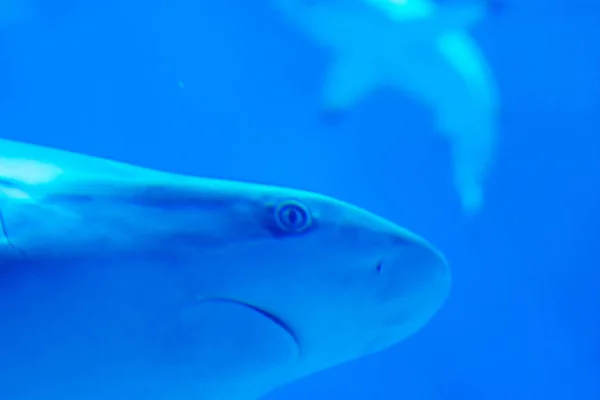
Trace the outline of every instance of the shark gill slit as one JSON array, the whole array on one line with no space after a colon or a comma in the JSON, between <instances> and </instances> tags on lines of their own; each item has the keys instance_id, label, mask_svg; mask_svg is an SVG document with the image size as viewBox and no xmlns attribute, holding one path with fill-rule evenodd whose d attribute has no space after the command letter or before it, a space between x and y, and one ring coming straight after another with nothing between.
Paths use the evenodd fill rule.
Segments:
<instances>
[{"instance_id":1,"label":"shark gill slit","mask_svg":"<svg viewBox=\"0 0 600 400\"><path fill-rule=\"evenodd\" d=\"M0 232L6 241L8 245L21 255L23 258L27 258L25 253L19 248L14 245L11 241L9 236L4 217L4 216L1 209L0 212Z\"/></svg>"},{"instance_id":2,"label":"shark gill slit","mask_svg":"<svg viewBox=\"0 0 600 400\"><path fill-rule=\"evenodd\" d=\"M4 216L3 211L0 207L0 235L6 240L6 243L20 255L24 258L28 258L27 257L24 251L16 246L11 240L8 231L7 225ZM4 188L13 189L20 189L19 186L14 183L14 181L0 178L0 189ZM0 201L0 206L3 204ZM0 190L0 196L2 193Z\"/></svg>"}]
</instances>

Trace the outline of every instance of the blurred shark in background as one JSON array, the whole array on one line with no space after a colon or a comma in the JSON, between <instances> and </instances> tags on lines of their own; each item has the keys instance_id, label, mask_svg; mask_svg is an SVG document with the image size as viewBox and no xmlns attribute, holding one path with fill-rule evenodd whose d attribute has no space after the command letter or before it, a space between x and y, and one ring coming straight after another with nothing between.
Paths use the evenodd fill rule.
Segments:
<instances>
[{"instance_id":1,"label":"blurred shark in background","mask_svg":"<svg viewBox=\"0 0 600 400\"><path fill-rule=\"evenodd\" d=\"M443 3L430 0L270 0L291 24L295 25L319 45L324 46L333 55L323 87L322 96L322 111L327 115L332 114L338 116L356 105L375 90L384 87L393 87L429 108L434 116L437 130L449 141L452 150L454 183L465 212L474 213L480 210L483 204L484 183L494 159L498 132L499 94L490 67L468 30L483 20L493 11L494 3L484 1L454 2Z\"/></svg>"}]
</instances>

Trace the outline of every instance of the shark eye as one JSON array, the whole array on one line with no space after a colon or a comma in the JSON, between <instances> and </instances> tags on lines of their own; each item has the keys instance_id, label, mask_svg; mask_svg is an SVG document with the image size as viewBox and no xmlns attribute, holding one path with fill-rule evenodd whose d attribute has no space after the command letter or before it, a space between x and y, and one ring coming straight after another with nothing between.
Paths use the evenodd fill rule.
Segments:
<instances>
[{"instance_id":1,"label":"shark eye","mask_svg":"<svg viewBox=\"0 0 600 400\"><path fill-rule=\"evenodd\" d=\"M284 232L299 233L305 230L312 225L312 218L308 209L303 205L295 201L284 201L275 208L275 220L279 228Z\"/></svg>"}]
</instances>

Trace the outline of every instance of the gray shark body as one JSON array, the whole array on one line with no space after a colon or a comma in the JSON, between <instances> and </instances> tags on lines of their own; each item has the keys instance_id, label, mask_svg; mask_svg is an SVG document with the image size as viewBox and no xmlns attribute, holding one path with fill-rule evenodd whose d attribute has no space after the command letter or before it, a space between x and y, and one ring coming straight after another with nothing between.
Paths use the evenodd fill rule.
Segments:
<instances>
[{"instance_id":1,"label":"gray shark body","mask_svg":"<svg viewBox=\"0 0 600 400\"><path fill-rule=\"evenodd\" d=\"M320 194L279 187L176 175L29 144L0 140L0 398L7 400L68 398L142 400L254 400L284 383L391 346L416 332L438 311L450 289L450 273L444 257L422 238L365 210Z\"/></svg>"},{"instance_id":2,"label":"gray shark body","mask_svg":"<svg viewBox=\"0 0 600 400\"><path fill-rule=\"evenodd\" d=\"M332 58L323 87L322 104L324 111L339 113L350 109L379 88L390 87L399 90L432 111L438 131L452 144L455 186L465 212L476 212L483 206L483 186L494 157L497 135L499 101L495 80L483 54L467 30L487 16L484 0L459 4L437 5L431 0L270 0L281 14L319 45L330 50Z\"/></svg>"}]
</instances>

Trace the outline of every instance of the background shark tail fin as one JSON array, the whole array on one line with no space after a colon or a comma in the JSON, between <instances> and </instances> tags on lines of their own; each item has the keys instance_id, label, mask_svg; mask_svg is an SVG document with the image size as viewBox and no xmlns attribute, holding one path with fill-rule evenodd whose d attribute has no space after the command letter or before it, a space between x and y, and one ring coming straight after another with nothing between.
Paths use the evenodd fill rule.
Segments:
<instances>
[{"instance_id":1,"label":"background shark tail fin","mask_svg":"<svg viewBox=\"0 0 600 400\"><path fill-rule=\"evenodd\" d=\"M446 125L442 130L451 142L452 152L454 183L464 211L471 214L478 212L483 207L484 193L484 185L490 168L495 158L497 131L496 125L492 118L474 123L470 121L463 121L463 123L455 123L450 126Z\"/></svg>"}]
</instances>

